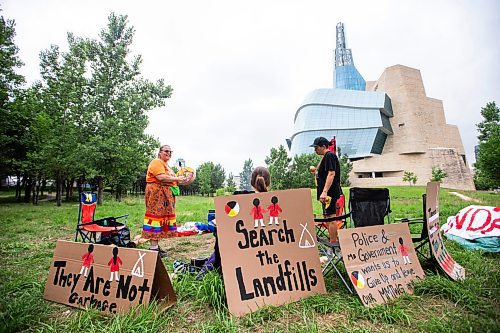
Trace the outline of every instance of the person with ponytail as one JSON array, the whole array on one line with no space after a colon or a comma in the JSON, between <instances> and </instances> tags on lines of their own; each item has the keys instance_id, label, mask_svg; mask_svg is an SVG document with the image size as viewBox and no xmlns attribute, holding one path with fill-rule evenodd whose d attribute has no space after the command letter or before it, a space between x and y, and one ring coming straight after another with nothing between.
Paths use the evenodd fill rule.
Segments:
<instances>
[{"instance_id":1,"label":"person with ponytail","mask_svg":"<svg viewBox=\"0 0 500 333\"><path fill-rule=\"evenodd\" d=\"M270 174L267 168L260 166L254 169L251 175L251 185L255 192L259 193L264 192L268 192L268 188L269 188L271 183Z\"/></svg>"},{"instance_id":2,"label":"person with ponytail","mask_svg":"<svg viewBox=\"0 0 500 333\"><path fill-rule=\"evenodd\" d=\"M270 174L267 168L260 166L253 170L250 178L251 182L251 185L255 192L259 193L262 192L268 192L271 182ZM217 233L215 227L214 235L215 237L214 252L207 261L196 278L197 280L201 280L205 275L208 271L214 270L222 272L221 265L220 253L219 249ZM234 194L244 194L253 193L253 191L248 191L235 191ZM254 202L254 209L257 205L261 209L263 209L259 206L260 202ZM215 219L211 222L216 223Z\"/></svg>"}]
</instances>

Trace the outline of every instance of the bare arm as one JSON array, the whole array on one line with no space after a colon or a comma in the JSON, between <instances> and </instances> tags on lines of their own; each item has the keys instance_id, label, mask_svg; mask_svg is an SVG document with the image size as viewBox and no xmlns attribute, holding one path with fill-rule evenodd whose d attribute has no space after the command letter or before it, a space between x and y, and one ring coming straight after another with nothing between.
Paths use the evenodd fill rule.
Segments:
<instances>
[{"instance_id":1,"label":"bare arm","mask_svg":"<svg viewBox=\"0 0 500 333\"><path fill-rule=\"evenodd\" d=\"M330 188L333 182L335 175L335 171L329 171L326 179L324 188L322 193L321 193L319 201L322 203L325 203L328 191Z\"/></svg>"},{"instance_id":2,"label":"bare arm","mask_svg":"<svg viewBox=\"0 0 500 333\"><path fill-rule=\"evenodd\" d=\"M182 176L170 176L164 173L154 176L154 177L162 183L175 182L184 181L186 177Z\"/></svg>"}]
</instances>

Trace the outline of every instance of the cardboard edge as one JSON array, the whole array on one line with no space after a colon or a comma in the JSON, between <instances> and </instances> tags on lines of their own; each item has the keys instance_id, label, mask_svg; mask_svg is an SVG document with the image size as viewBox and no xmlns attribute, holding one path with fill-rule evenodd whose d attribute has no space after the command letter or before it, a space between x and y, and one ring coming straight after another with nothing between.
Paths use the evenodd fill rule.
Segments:
<instances>
[{"instance_id":1,"label":"cardboard edge","mask_svg":"<svg viewBox=\"0 0 500 333\"><path fill-rule=\"evenodd\" d=\"M153 284L152 289L151 296L150 300L155 300L160 308L162 312L173 306L177 301L175 290L174 290L167 271L158 254L157 258L155 272L153 280Z\"/></svg>"}]
</instances>

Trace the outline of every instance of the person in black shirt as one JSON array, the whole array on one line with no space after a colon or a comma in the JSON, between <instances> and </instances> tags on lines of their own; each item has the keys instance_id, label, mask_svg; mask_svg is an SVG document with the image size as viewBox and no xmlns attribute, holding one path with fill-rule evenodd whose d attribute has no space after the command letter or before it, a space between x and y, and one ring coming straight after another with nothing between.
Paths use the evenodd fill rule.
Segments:
<instances>
[{"instance_id":1,"label":"person in black shirt","mask_svg":"<svg viewBox=\"0 0 500 333\"><path fill-rule=\"evenodd\" d=\"M317 186L317 200L320 201L323 207L323 213L325 218L336 216L336 202L343 192L340 185L340 164L337 156L327 148L332 144L325 137L317 137L311 146L314 147L315 153L323 157L317 167L311 167L310 169L313 174L315 174ZM334 223L330 223L329 226L330 242L337 242L337 225Z\"/></svg>"}]
</instances>

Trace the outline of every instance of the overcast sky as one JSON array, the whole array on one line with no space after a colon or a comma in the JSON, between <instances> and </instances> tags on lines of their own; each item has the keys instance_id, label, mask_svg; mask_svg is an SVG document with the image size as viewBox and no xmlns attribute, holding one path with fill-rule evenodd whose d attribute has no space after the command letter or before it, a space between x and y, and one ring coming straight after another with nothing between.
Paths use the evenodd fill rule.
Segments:
<instances>
[{"instance_id":1,"label":"overcast sky","mask_svg":"<svg viewBox=\"0 0 500 333\"><path fill-rule=\"evenodd\" d=\"M105 27L109 13L128 15L130 24L136 31L132 52L143 56L142 75L151 81L162 78L175 89L165 107L150 112L150 125L147 131L174 150L173 160L183 157L189 165L196 167L207 160L218 163L235 175L241 172L244 160L251 157L255 166L262 165L271 148L286 144L285 139L291 136L295 111L308 92L316 88L332 88L333 54L335 43L335 25L340 21L345 24L347 47L352 49L355 66L367 81L377 80L386 67L398 64L420 69L428 96L443 100L447 123L458 125L469 162L474 162L473 148L477 143L476 124L481 121L480 109L489 101L500 103L500 45L499 41L500 1L487 0L341 1L260 1L208 1L50 0L3 0L1 16L16 20L16 43L20 49L20 58L25 64L21 71L30 84L39 78L39 52L55 44L67 50L67 31L82 37L98 38L99 31Z\"/></svg>"}]
</instances>

